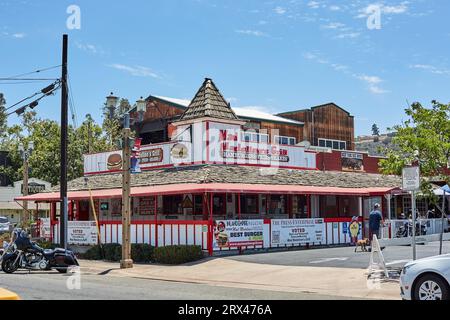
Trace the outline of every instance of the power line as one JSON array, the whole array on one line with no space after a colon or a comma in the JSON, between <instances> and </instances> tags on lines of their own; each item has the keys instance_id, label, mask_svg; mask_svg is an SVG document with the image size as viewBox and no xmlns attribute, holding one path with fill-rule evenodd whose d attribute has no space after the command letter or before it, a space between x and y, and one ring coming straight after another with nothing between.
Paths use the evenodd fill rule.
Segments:
<instances>
[{"instance_id":1,"label":"power line","mask_svg":"<svg viewBox=\"0 0 450 320\"><path fill-rule=\"evenodd\" d=\"M69 105L72 115L72 119L74 127L75 128L77 128L77 118L76 109L73 97L71 84L69 75L68 73L67 90L68 88L69 98Z\"/></svg>"},{"instance_id":2,"label":"power line","mask_svg":"<svg viewBox=\"0 0 450 320\"><path fill-rule=\"evenodd\" d=\"M46 71L54 69L61 67L61 65L56 65L58 66L54 66L45 68L30 72L17 75L8 77L6 78L17 78L32 74L36 73L40 73Z\"/></svg>"},{"instance_id":3,"label":"power line","mask_svg":"<svg viewBox=\"0 0 450 320\"><path fill-rule=\"evenodd\" d=\"M58 80L58 78L0 78L0 81L53 81Z\"/></svg>"},{"instance_id":4,"label":"power line","mask_svg":"<svg viewBox=\"0 0 450 320\"><path fill-rule=\"evenodd\" d=\"M30 103L19 108L14 111L6 115L9 116L15 113L19 115L25 112L26 109L29 108L34 109L39 103L39 101L46 97L51 95L57 90L62 87L61 86L61 82L56 82L43 89L38 93L32 96L32 97L38 94L42 94L43 95ZM31 98L26 98L28 99L23 99L22 102L29 99ZM11 109L13 107L9 107L7 110ZM20 102L15 105L22 103Z\"/></svg>"}]
</instances>

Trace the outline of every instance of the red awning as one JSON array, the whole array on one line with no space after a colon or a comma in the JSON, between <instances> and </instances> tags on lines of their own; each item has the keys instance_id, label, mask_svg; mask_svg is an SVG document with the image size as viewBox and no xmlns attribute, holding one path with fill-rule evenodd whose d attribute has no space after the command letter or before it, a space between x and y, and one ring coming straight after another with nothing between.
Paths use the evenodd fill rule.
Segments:
<instances>
[{"instance_id":1,"label":"red awning","mask_svg":"<svg viewBox=\"0 0 450 320\"><path fill-rule=\"evenodd\" d=\"M380 187L374 188L349 188L327 187L297 186L299 185L273 185L239 184L211 183L213 184L181 184L154 186L136 187L131 188L131 196L169 195L193 193L235 193L258 194L297 194L320 195L342 195L369 196L382 195L388 193L398 188L384 188ZM24 197L15 198L16 201L35 201L39 202L52 201L57 201L60 199L59 192L53 193L42 193ZM95 199L118 198L122 197L122 189L108 189L106 190L92 190L92 197ZM89 199L90 195L89 191L78 191L74 192L68 192L68 196L69 200L78 200Z\"/></svg>"}]
</instances>

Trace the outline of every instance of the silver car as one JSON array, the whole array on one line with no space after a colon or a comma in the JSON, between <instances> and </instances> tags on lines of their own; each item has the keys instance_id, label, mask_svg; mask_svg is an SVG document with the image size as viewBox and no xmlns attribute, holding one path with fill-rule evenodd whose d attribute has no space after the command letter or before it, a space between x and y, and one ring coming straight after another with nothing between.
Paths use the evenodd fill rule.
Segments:
<instances>
[{"instance_id":1,"label":"silver car","mask_svg":"<svg viewBox=\"0 0 450 320\"><path fill-rule=\"evenodd\" d=\"M4 217L0 217L0 234L6 233L10 232L11 225L8 219L9 218Z\"/></svg>"},{"instance_id":2,"label":"silver car","mask_svg":"<svg viewBox=\"0 0 450 320\"><path fill-rule=\"evenodd\" d=\"M402 271L400 279L401 296L405 300L450 300L450 254L445 255L436 256L413 261L406 264Z\"/></svg>"}]
</instances>

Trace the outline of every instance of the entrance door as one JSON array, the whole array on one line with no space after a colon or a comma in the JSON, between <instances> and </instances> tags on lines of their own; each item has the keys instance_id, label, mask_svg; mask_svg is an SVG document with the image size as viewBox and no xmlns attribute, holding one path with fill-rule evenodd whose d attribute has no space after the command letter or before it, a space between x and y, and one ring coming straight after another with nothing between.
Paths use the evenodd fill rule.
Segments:
<instances>
[{"instance_id":1,"label":"entrance door","mask_svg":"<svg viewBox=\"0 0 450 320\"><path fill-rule=\"evenodd\" d=\"M364 198L363 207L363 216L364 220L363 225L363 234L364 238L369 238L369 221L370 213L373 209L375 204L377 203L381 205L382 198L380 197L371 197L369 198Z\"/></svg>"},{"instance_id":2,"label":"entrance door","mask_svg":"<svg viewBox=\"0 0 450 320\"><path fill-rule=\"evenodd\" d=\"M89 221L89 201L80 201L76 203L79 205L78 212L78 220L81 221Z\"/></svg>"}]
</instances>

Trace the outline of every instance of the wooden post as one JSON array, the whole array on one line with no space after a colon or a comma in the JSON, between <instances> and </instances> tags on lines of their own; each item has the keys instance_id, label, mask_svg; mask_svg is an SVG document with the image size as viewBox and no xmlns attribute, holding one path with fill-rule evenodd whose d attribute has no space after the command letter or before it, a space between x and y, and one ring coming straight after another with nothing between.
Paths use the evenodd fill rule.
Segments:
<instances>
[{"instance_id":1,"label":"wooden post","mask_svg":"<svg viewBox=\"0 0 450 320\"><path fill-rule=\"evenodd\" d=\"M155 195L155 247L158 247L158 197L159 196Z\"/></svg>"},{"instance_id":2,"label":"wooden post","mask_svg":"<svg viewBox=\"0 0 450 320\"><path fill-rule=\"evenodd\" d=\"M130 170L131 152L129 143L129 139L131 134L131 130L126 125L123 131L123 146L122 159L123 157L122 184L123 187L122 192L122 259L120 263L122 269L133 268L133 262L131 258L131 212L130 189L131 175Z\"/></svg>"}]
</instances>

